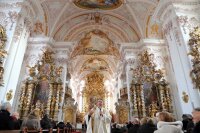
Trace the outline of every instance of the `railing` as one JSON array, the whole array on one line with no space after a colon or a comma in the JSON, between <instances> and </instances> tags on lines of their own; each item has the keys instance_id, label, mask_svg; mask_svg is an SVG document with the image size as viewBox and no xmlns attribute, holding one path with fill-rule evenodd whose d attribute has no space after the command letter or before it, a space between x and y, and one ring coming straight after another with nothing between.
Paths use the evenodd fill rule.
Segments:
<instances>
[{"instance_id":1,"label":"railing","mask_svg":"<svg viewBox=\"0 0 200 133\"><path fill-rule=\"evenodd\" d=\"M79 129L69 128L59 129L61 128L54 129L50 129L42 130L44 129L36 130L29 130L26 128L22 129L24 130L0 130L0 133L86 133L86 130L84 129Z\"/></svg>"}]
</instances>

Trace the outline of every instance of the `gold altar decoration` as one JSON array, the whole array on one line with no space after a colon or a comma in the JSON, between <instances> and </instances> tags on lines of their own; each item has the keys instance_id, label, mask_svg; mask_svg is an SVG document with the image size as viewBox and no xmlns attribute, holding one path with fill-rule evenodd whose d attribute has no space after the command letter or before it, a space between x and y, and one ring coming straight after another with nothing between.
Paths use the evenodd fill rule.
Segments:
<instances>
[{"instance_id":1,"label":"gold altar decoration","mask_svg":"<svg viewBox=\"0 0 200 133\"><path fill-rule=\"evenodd\" d=\"M7 39L6 31L4 27L1 25L0 26L0 86L3 86L4 82L3 84L3 76L4 72L3 63L4 60L6 55L7 55L7 51L4 50Z\"/></svg>"},{"instance_id":2,"label":"gold altar decoration","mask_svg":"<svg viewBox=\"0 0 200 133\"><path fill-rule=\"evenodd\" d=\"M63 108L64 117L64 121L65 123L69 122L73 124L77 123L76 122L76 118L77 108L77 104L75 104L75 100L72 98L67 98L65 101Z\"/></svg>"},{"instance_id":3,"label":"gold altar decoration","mask_svg":"<svg viewBox=\"0 0 200 133\"><path fill-rule=\"evenodd\" d=\"M13 98L13 90L9 90L6 94L6 100L9 101Z\"/></svg>"},{"instance_id":4,"label":"gold altar decoration","mask_svg":"<svg viewBox=\"0 0 200 133\"><path fill-rule=\"evenodd\" d=\"M190 75L194 84L195 84L196 88L200 90L200 79L199 81L200 77L200 54L199 50L200 44L200 27L195 27L193 31L190 34L189 47L190 45L190 53L189 51L188 55L192 56L193 59L191 60L192 62L192 67L193 67L190 73Z\"/></svg>"},{"instance_id":5,"label":"gold altar decoration","mask_svg":"<svg viewBox=\"0 0 200 133\"><path fill-rule=\"evenodd\" d=\"M127 100L128 98L128 93L127 88L124 88L120 89L120 98L124 100Z\"/></svg>"},{"instance_id":6,"label":"gold altar decoration","mask_svg":"<svg viewBox=\"0 0 200 133\"><path fill-rule=\"evenodd\" d=\"M84 118L85 114L81 112L77 111L76 116L76 123L83 123L84 122Z\"/></svg>"},{"instance_id":7,"label":"gold altar decoration","mask_svg":"<svg viewBox=\"0 0 200 133\"><path fill-rule=\"evenodd\" d=\"M62 67L60 66L57 67L54 62L53 56L53 52L47 49L46 51L43 51L42 60L39 61L32 67L28 65L27 64L27 68L29 68L29 77L24 81L23 81L21 89L20 100L18 110L20 114L21 119L22 118L26 117L31 110L35 109L39 109L41 115L44 114L48 114L51 119L57 120L58 112L59 109L61 108L59 104L61 102L63 93L62 81L60 77L62 72Z\"/></svg>"},{"instance_id":8,"label":"gold altar decoration","mask_svg":"<svg viewBox=\"0 0 200 133\"><path fill-rule=\"evenodd\" d=\"M86 83L85 87L82 92L83 96L83 112L87 112L89 109L93 107L98 99L102 99L104 102L105 104L106 94L107 94L104 86L104 79L103 81L104 76L98 72L96 71L94 71L94 72L88 75L87 75L86 79ZM105 108L105 105L104 106Z\"/></svg>"},{"instance_id":9,"label":"gold altar decoration","mask_svg":"<svg viewBox=\"0 0 200 133\"><path fill-rule=\"evenodd\" d=\"M69 122L73 124L77 123L76 122L77 106L77 104L76 104L74 99L72 97L72 92L71 88L67 87L65 91L65 95L63 109L62 107L64 119L65 124L67 122Z\"/></svg>"},{"instance_id":10,"label":"gold altar decoration","mask_svg":"<svg viewBox=\"0 0 200 133\"><path fill-rule=\"evenodd\" d=\"M133 70L133 79L130 90L131 94L131 100L133 104L133 115L137 116L140 118L147 116L154 117L157 112L161 111L165 111L172 112L172 106L170 94L170 90L166 81L164 77L164 75L161 69L156 69L157 65L153 62L154 58L154 54L149 54L148 51L144 51L144 52L138 55L139 59L139 64L136 69Z\"/></svg>"},{"instance_id":11,"label":"gold altar decoration","mask_svg":"<svg viewBox=\"0 0 200 133\"><path fill-rule=\"evenodd\" d=\"M182 93L182 100L186 103L188 103L189 99L189 98L188 94L184 91Z\"/></svg>"},{"instance_id":12,"label":"gold altar decoration","mask_svg":"<svg viewBox=\"0 0 200 133\"><path fill-rule=\"evenodd\" d=\"M123 124L127 122L129 119L129 114L130 106L128 102L122 99L119 99L118 104L116 104L116 108L117 118L119 124Z\"/></svg>"},{"instance_id":13,"label":"gold altar decoration","mask_svg":"<svg viewBox=\"0 0 200 133\"><path fill-rule=\"evenodd\" d=\"M146 111L144 101L144 97L143 93L142 84L140 83L135 83L137 84L132 84L130 91L131 93L131 101L133 101L133 114L139 117L139 118L143 118L141 117L146 116Z\"/></svg>"}]
</instances>

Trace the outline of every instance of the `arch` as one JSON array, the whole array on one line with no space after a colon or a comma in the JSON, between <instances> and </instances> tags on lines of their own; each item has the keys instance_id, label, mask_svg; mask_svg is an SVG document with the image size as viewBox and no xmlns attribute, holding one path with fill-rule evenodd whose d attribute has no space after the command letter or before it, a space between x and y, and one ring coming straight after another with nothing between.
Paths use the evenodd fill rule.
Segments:
<instances>
[{"instance_id":1,"label":"arch","mask_svg":"<svg viewBox=\"0 0 200 133\"><path fill-rule=\"evenodd\" d=\"M84 12L83 10L83 12L72 15L68 17L58 24L56 25L58 25L55 29L54 28L52 33L51 36L55 38L55 36L61 32L61 30L63 30L63 31L62 32L67 32L65 31L64 30L65 29L67 29L63 27L68 23L70 23L70 20L72 23L72 20L79 19L80 19L82 16L85 21L82 23L87 23L85 22L86 20L89 24L93 22L89 20L91 19L85 19L88 18L86 17L91 15L91 12ZM135 33L138 38L142 37L141 36L141 34L142 33L138 32L138 28L136 27L136 23L134 26L134 22L130 22L123 17L117 14L113 13L104 13L101 15L105 15L103 17L105 16L112 17L119 21L122 24L120 25L116 25L115 22L114 24L117 27L121 27L122 30L124 30L123 24L122 23L128 23L126 24L130 27L127 29L130 29ZM78 27L74 24L75 26L72 25L68 31L73 31L73 28ZM79 25L81 25L80 22ZM111 24L113 25L113 23ZM64 29L61 29L63 28L64 28ZM124 32L126 32L125 30ZM64 34L66 33L63 33Z\"/></svg>"}]
</instances>

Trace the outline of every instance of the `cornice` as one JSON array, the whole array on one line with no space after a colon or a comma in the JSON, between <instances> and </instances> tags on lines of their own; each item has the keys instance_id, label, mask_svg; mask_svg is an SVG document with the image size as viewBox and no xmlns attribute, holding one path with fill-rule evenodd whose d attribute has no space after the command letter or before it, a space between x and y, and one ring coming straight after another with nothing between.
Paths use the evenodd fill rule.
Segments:
<instances>
[{"instance_id":1,"label":"cornice","mask_svg":"<svg viewBox=\"0 0 200 133\"><path fill-rule=\"evenodd\" d=\"M45 37L39 36L41 37L33 37L29 38L28 43L28 44L32 45L32 44L34 45L41 44L39 45L43 44L47 44L51 46L54 44L55 44L55 42L53 38L47 37L43 36Z\"/></svg>"}]
</instances>

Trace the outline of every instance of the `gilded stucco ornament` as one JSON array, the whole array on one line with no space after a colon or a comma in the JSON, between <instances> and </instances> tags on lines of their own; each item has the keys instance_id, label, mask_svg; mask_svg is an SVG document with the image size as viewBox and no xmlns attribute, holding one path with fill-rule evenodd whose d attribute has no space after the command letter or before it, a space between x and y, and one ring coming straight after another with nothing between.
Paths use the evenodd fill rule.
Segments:
<instances>
[{"instance_id":1,"label":"gilded stucco ornament","mask_svg":"<svg viewBox=\"0 0 200 133\"><path fill-rule=\"evenodd\" d=\"M141 118L147 115L151 117L154 117L157 112L161 111L165 111L172 112L172 105L170 93L170 89L168 88L168 84L166 80L162 69L157 69L157 65L154 63L155 59L154 54L150 53L146 50L138 55L139 61L139 63L135 70L134 68L133 71L133 79L130 90L131 92L131 100L133 104L133 115L135 115Z\"/></svg>"},{"instance_id":2,"label":"gilded stucco ornament","mask_svg":"<svg viewBox=\"0 0 200 133\"><path fill-rule=\"evenodd\" d=\"M0 26L0 86L3 86L4 82L3 84L3 76L4 72L3 63L4 60L6 55L7 55L7 51L4 50L7 39L6 31L4 27L1 25Z\"/></svg>"},{"instance_id":3,"label":"gilded stucco ornament","mask_svg":"<svg viewBox=\"0 0 200 133\"><path fill-rule=\"evenodd\" d=\"M188 94L184 91L182 93L182 100L186 103L188 103L189 99L189 98Z\"/></svg>"},{"instance_id":4,"label":"gilded stucco ornament","mask_svg":"<svg viewBox=\"0 0 200 133\"><path fill-rule=\"evenodd\" d=\"M43 51L42 59L40 60L34 65L33 66L27 65L29 73L29 74L28 78L24 81L22 86L21 89L20 102L18 110L21 118L26 117L27 115L31 110L38 109L41 115L44 114L48 114L51 119L57 120L58 114L59 109L61 108L60 104L63 98L63 92L62 81L60 78L62 71L63 67L61 66L56 66L55 61L53 57L54 52L49 49L47 49Z\"/></svg>"},{"instance_id":5,"label":"gilded stucco ornament","mask_svg":"<svg viewBox=\"0 0 200 133\"><path fill-rule=\"evenodd\" d=\"M195 87L200 90L200 79L199 81L200 77L200 56L199 52L200 42L200 29L199 27L195 27L193 31L190 34L189 47L190 45L190 53L189 51L188 55L192 56L192 65L193 67L190 73L190 75L194 84L195 84Z\"/></svg>"},{"instance_id":6,"label":"gilded stucco ornament","mask_svg":"<svg viewBox=\"0 0 200 133\"><path fill-rule=\"evenodd\" d=\"M13 98L13 90L9 90L6 94L6 100L9 101Z\"/></svg>"}]
</instances>

